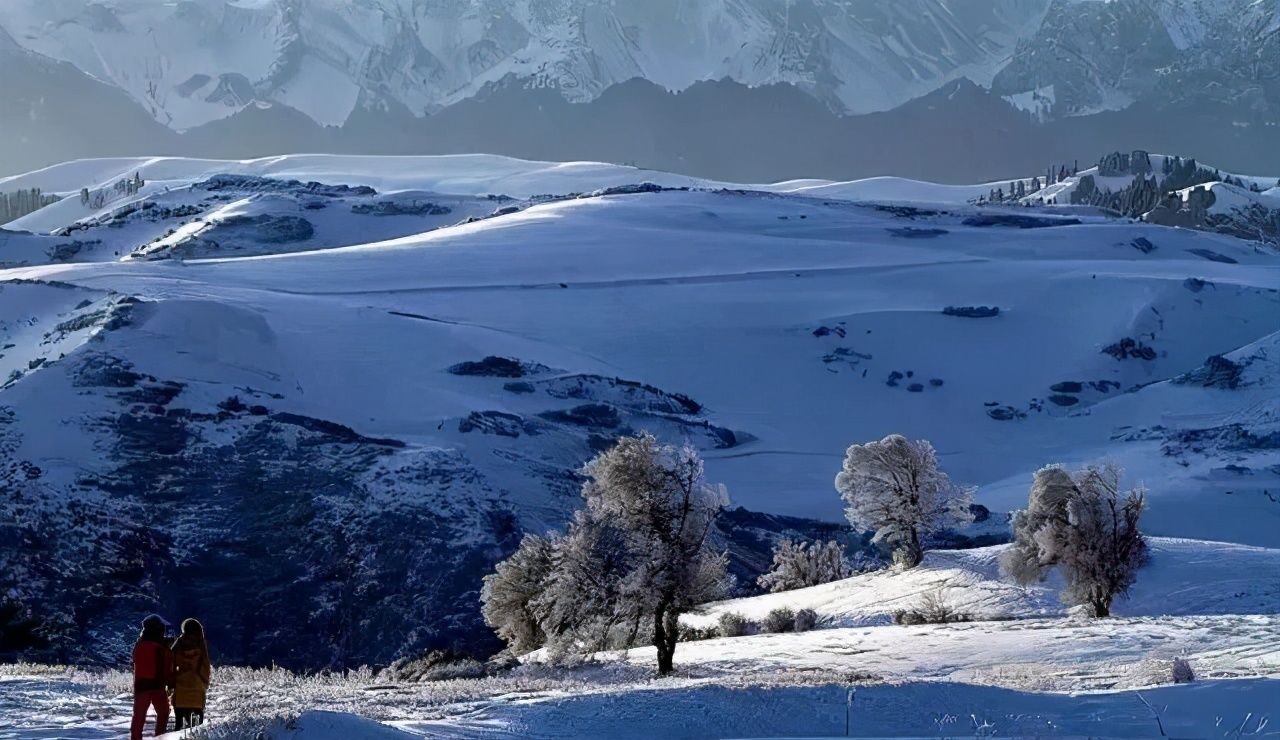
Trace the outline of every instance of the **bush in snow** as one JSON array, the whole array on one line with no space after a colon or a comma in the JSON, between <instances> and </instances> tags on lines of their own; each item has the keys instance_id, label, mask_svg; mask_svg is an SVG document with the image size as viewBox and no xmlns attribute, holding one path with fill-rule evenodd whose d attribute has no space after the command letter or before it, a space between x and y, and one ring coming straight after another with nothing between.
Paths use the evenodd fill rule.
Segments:
<instances>
[{"instance_id":1,"label":"bush in snow","mask_svg":"<svg viewBox=\"0 0 1280 740\"><path fill-rule=\"evenodd\" d=\"M1175 657L1172 662L1171 670L1173 683L1177 684L1194 682L1195 678L1195 674L1189 662L1184 657Z\"/></svg>"},{"instance_id":2,"label":"bush in snow","mask_svg":"<svg viewBox=\"0 0 1280 740\"><path fill-rule=\"evenodd\" d=\"M959 610L953 603L947 592L941 589L926 593L922 596L916 606L910 609L900 610L894 613L894 623L902 625L933 624L941 624L965 622L972 621L972 616Z\"/></svg>"},{"instance_id":3,"label":"bush in snow","mask_svg":"<svg viewBox=\"0 0 1280 740\"><path fill-rule=\"evenodd\" d=\"M818 615L814 609L804 608L797 611L795 614L793 627L795 632L806 632L815 629L818 623L819 619Z\"/></svg>"},{"instance_id":4,"label":"bush in snow","mask_svg":"<svg viewBox=\"0 0 1280 740\"><path fill-rule=\"evenodd\" d=\"M280 713L274 716L242 715L213 721L196 727L180 734L186 740L264 740L275 736L279 730L289 731L296 729L297 717L293 714Z\"/></svg>"},{"instance_id":5,"label":"bush in snow","mask_svg":"<svg viewBox=\"0 0 1280 740\"><path fill-rule=\"evenodd\" d=\"M1145 687L1195 682L1196 677L1193 669L1187 658L1180 656L1169 658L1167 654L1149 656L1128 666L1120 675L1119 681L1129 687Z\"/></svg>"},{"instance_id":6,"label":"bush in snow","mask_svg":"<svg viewBox=\"0 0 1280 740\"><path fill-rule=\"evenodd\" d=\"M546 637L541 624L543 613L536 603L544 590L552 569L557 539L526 534L517 550L506 560L499 563L494 573L484 578L481 593L482 615L486 622L508 646L509 650L516 654L523 654L539 648L544 644Z\"/></svg>"},{"instance_id":7,"label":"bush in snow","mask_svg":"<svg viewBox=\"0 0 1280 740\"><path fill-rule=\"evenodd\" d=\"M723 487L706 484L701 460L694 449L659 445L651 434L620 438L615 446L597 456L582 469L584 506L575 515L564 536L524 546L487 579L483 593L485 616L514 651L537 641L539 629L554 659L636 645L642 630L648 628L657 651L659 672L670 673L679 636L679 617L696 605L722 597L732 585L725 554L713 552L707 537L728 500Z\"/></svg>"},{"instance_id":8,"label":"bush in snow","mask_svg":"<svg viewBox=\"0 0 1280 740\"><path fill-rule=\"evenodd\" d=\"M850 577L854 572L845 557L844 549L838 542L832 541L808 543L784 539L773 549L773 560L770 570L759 578L757 583L771 592L780 592L813 586Z\"/></svg>"},{"instance_id":9,"label":"bush in snow","mask_svg":"<svg viewBox=\"0 0 1280 740\"><path fill-rule=\"evenodd\" d=\"M767 614L762 623L762 631L769 633L775 633L790 632L794 631L795 625L795 613L792 609L785 607L780 607L772 610Z\"/></svg>"},{"instance_id":10,"label":"bush in snow","mask_svg":"<svg viewBox=\"0 0 1280 740\"><path fill-rule=\"evenodd\" d=\"M1015 513L1013 519L1014 542L1001 558L1001 571L1023 585L1042 579L1049 569L1059 565L1067 582L1061 597L1065 603L1086 607L1094 616L1108 617L1114 596L1125 593L1135 580L1137 569L1147 561L1148 547L1137 526L1145 504L1145 491L1139 488L1123 491L1120 484L1122 471L1114 465L1094 466L1072 473L1059 466L1046 467L1037 472L1030 490L1027 509Z\"/></svg>"},{"instance_id":11,"label":"bush in snow","mask_svg":"<svg viewBox=\"0 0 1280 740\"><path fill-rule=\"evenodd\" d=\"M690 642L714 639L720 636L719 631L714 627L696 627L681 623L678 628L680 642Z\"/></svg>"},{"instance_id":12,"label":"bush in snow","mask_svg":"<svg viewBox=\"0 0 1280 740\"><path fill-rule=\"evenodd\" d=\"M925 440L910 441L900 435L890 435L879 441L853 445L848 448L842 470L835 479L835 486L846 503L846 516L855 528L874 531L873 542L890 548L894 554L894 562L907 567L918 565L923 556L923 543L929 534L971 521L971 492L955 485L939 468L933 447Z\"/></svg>"},{"instance_id":13,"label":"bush in snow","mask_svg":"<svg viewBox=\"0 0 1280 740\"><path fill-rule=\"evenodd\" d=\"M744 636L750 633L752 628L751 622L745 618L742 614L734 612L726 612L721 614L718 620L718 628L719 634L723 637L737 637Z\"/></svg>"},{"instance_id":14,"label":"bush in snow","mask_svg":"<svg viewBox=\"0 0 1280 740\"><path fill-rule=\"evenodd\" d=\"M398 682L416 682L477 678L488 676L488 666L472 657L446 650L434 650L412 658L403 658L394 662L380 674L380 678Z\"/></svg>"}]
</instances>

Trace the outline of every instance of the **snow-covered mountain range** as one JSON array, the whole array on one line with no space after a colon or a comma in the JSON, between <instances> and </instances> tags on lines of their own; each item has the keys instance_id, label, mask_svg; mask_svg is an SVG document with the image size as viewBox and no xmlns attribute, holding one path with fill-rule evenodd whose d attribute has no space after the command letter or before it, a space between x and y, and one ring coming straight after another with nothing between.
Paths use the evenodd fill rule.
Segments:
<instances>
[{"instance_id":1,"label":"snow-covered mountain range","mask_svg":"<svg viewBox=\"0 0 1280 740\"><path fill-rule=\"evenodd\" d=\"M1063 117L1125 106L1137 100L1207 94L1275 113L1280 20L1276 0L786 0L359 0L187 0L171 4L147 0L11 0L0 6L0 26L18 45L73 66L120 89L164 126L181 131L216 121L250 105L283 104L324 125L341 126L357 108L393 108L421 116L474 96L493 83L512 78L524 86L555 89L574 102L589 101L611 86L637 77L679 91L700 80L731 79L749 85L794 84L839 113L857 114L890 109L963 76L995 89L1022 107Z\"/></svg>"},{"instance_id":2,"label":"snow-covered mountain range","mask_svg":"<svg viewBox=\"0 0 1280 740\"><path fill-rule=\"evenodd\" d=\"M222 118L257 100L284 103L327 125L341 125L358 105L395 105L421 116L467 97L511 74L530 86L555 88L574 101L589 100L611 85L639 76L678 91L699 80L727 77L753 85L779 82L796 83L837 109L858 113L890 108L962 74L988 81L1017 43L1035 29L1048 0L986 0L955 3L932 0L833 2L826 0L652 0L616 3L599 0L284 0L189 0L175 4L136 0L14 0L0 9L0 24L23 46L62 61L120 87L164 124L182 130Z\"/></svg>"},{"instance_id":3,"label":"snow-covered mountain range","mask_svg":"<svg viewBox=\"0 0 1280 740\"><path fill-rule=\"evenodd\" d=\"M41 626L47 658L114 658L139 608L198 613L219 626L226 659L312 667L384 661L433 645L486 645L477 610L478 578L526 532L559 526L577 502L576 468L618 435L641 429L696 444L740 511L718 533L747 584L779 534L833 526L842 516L832 481L846 445L898 432L932 440L953 478L974 485L991 518L960 538L1004 533L1003 514L1025 503L1030 473L1046 463L1115 459L1150 488L1149 534L1277 547L1277 348L1280 341L1280 254L1228 227L1239 204L1272 202L1267 182L1188 165L1186 160L1128 153L1052 181L943 186L893 178L735 185L605 164L530 162L491 156L425 157L284 156L246 162L165 158L82 160L0 181L0 192L37 189L64 197L0 229L0 543L6 635ZM1109 193L1133 204L1152 170L1171 188L1187 173L1223 178L1178 191L1189 229L1137 219L1112 209Z\"/></svg>"}]
</instances>

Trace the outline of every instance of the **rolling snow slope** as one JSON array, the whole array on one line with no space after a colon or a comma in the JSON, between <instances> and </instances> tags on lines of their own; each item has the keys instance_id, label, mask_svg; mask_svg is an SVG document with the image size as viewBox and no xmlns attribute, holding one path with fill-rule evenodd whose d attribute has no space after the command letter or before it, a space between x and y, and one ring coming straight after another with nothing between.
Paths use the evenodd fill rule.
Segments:
<instances>
[{"instance_id":1,"label":"rolling snow slope","mask_svg":"<svg viewBox=\"0 0 1280 740\"><path fill-rule=\"evenodd\" d=\"M942 550L929 552L924 563L916 569L878 571L814 587L718 602L683 618L686 623L703 628L714 624L721 614L732 612L760 622L773 608L814 609L825 627L855 627L891 624L893 612L913 609L924 595L940 591L954 608L978 620L1025 619L1065 616L1068 611L1056 597L1063 584L1056 578L1023 588L1000 576L998 560L1006 545L968 550ZM1280 572L1280 550L1194 540L1151 538L1151 561L1143 567L1132 591L1114 605L1116 616L1149 617L1187 615L1273 614L1280 609L1280 583L1258 575Z\"/></svg>"},{"instance_id":2,"label":"rolling snow slope","mask_svg":"<svg viewBox=\"0 0 1280 740\"><path fill-rule=\"evenodd\" d=\"M1149 533L1277 547L1276 346L1280 339L1280 256L1229 236L1156 226L1069 209L968 205L971 192L892 180L857 184L783 183L772 190L623 188L585 197L539 199L652 180L671 186L712 185L606 165L526 163L498 158L281 158L255 162L85 161L22 176L7 185L73 193L140 173L164 208L193 207L198 215L97 221L74 196L21 221L44 232L89 217L74 239L100 242L84 259L3 269L0 295L21 317L0 325L2 481L22 494L10 504L17 535L50 538L22 585L24 598L111 583L103 600L58 601L49 618L92 621L100 631L85 650L107 659L120 647L106 636L132 620L133 606L200 610L225 624L245 625L236 658L317 666L388 660L403 650L485 637L474 606L478 577L526 531L558 526L578 499L573 470L616 435L642 428L701 447L711 480L726 482L735 505L838 522L842 513L831 483L846 445L896 432L932 439L952 477L973 485L997 517L1022 504L1032 471L1044 464L1115 458L1150 489ZM169 250L119 259L185 219L209 219L214 242L233 207L308 220L316 238L271 246L279 231L235 222L234 239L256 239L256 257ZM428 215L372 216L351 209L405 194L455 205L459 224ZM263 193L261 180L238 180L232 192L204 190L215 174L323 180ZM161 564L153 574L112 558L122 543ZM96 564L73 584L59 573L69 557ZM204 574L199 590L171 585L189 571ZM340 185L378 187L376 196L332 189ZM232 566L250 556L261 564L243 576ZM305 638L317 630L333 638L323 650ZM280 599L281 583L298 583L292 599ZM250 638L262 623L284 624Z\"/></svg>"}]
</instances>

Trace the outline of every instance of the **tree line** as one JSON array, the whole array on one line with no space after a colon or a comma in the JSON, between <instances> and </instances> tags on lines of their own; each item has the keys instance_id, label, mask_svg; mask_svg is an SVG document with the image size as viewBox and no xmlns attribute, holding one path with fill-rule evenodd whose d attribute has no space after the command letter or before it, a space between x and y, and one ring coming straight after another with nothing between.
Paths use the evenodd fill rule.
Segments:
<instances>
[{"instance_id":1,"label":"tree line","mask_svg":"<svg viewBox=\"0 0 1280 740\"><path fill-rule=\"evenodd\" d=\"M7 193L0 193L0 225L13 221L59 201L60 196L44 194L38 187L29 189L21 189Z\"/></svg>"}]
</instances>

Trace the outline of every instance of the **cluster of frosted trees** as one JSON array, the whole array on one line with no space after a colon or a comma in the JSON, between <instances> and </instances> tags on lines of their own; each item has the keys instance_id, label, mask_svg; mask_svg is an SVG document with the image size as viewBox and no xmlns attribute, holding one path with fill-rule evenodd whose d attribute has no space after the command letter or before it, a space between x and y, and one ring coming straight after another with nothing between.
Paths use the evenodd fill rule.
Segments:
<instances>
[{"instance_id":1,"label":"cluster of frosted trees","mask_svg":"<svg viewBox=\"0 0 1280 740\"><path fill-rule=\"evenodd\" d=\"M81 188L79 200L83 207L96 209L101 208L114 201L137 194L145 184L139 173L135 173L132 177L117 181L108 186L92 190L85 188Z\"/></svg>"},{"instance_id":2,"label":"cluster of frosted trees","mask_svg":"<svg viewBox=\"0 0 1280 740\"><path fill-rule=\"evenodd\" d=\"M1066 585L1061 595L1065 604L1084 607L1095 616L1108 617L1113 599L1127 591L1147 557L1147 545L1137 525L1145 505L1145 492L1139 488L1126 490L1121 486L1122 471L1114 465L1100 465L1073 472L1057 465L1037 471L1029 492L1028 507L1013 516L1013 542L1002 558L1001 569L1007 576L1024 585L1039 581L1055 566L1062 572ZM954 485L940 469L932 446L926 440L910 441L896 434L879 441L850 447L835 485L846 502L846 515L855 528L874 531L873 540L892 550L895 564L910 568L921 562L929 535L968 521L972 491Z\"/></svg>"},{"instance_id":3,"label":"cluster of frosted trees","mask_svg":"<svg viewBox=\"0 0 1280 740\"><path fill-rule=\"evenodd\" d=\"M46 195L38 188L22 189L7 193L0 193L0 225L10 222L58 201L60 197L53 195Z\"/></svg>"},{"instance_id":4,"label":"cluster of frosted trees","mask_svg":"<svg viewBox=\"0 0 1280 740\"><path fill-rule=\"evenodd\" d=\"M664 446L648 433L623 439L584 466L583 504L563 534L526 536L516 552L483 581L482 614L515 655L546 647L553 659L649 643L656 646L659 672L672 671L681 615L703 603L724 597L732 587L725 553L714 550L710 536L728 500L723 488L705 482L702 463L694 449ZM1026 509L1013 515L1013 541L1001 560L1002 572L1023 585L1042 579L1055 566L1064 574L1063 601L1107 617L1114 597L1127 591L1148 553L1137 523L1144 507L1144 491L1122 489L1121 472L1113 466L1095 466L1074 473L1053 465L1036 472ZM942 470L929 442L891 435L883 439L849 447L834 485L845 503L846 516L857 532L872 532L872 542L890 554L896 567L911 568L921 563L931 536L971 522L972 490L956 485ZM849 577L854 571L840 543L782 541L774 550L772 567L757 583L772 592L802 588Z\"/></svg>"}]
</instances>

